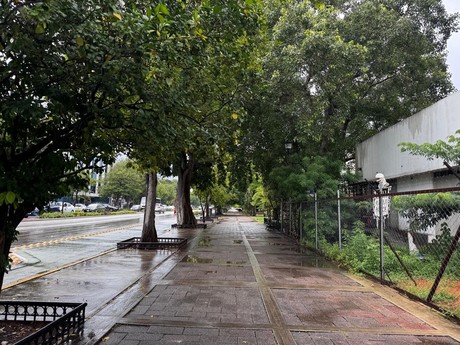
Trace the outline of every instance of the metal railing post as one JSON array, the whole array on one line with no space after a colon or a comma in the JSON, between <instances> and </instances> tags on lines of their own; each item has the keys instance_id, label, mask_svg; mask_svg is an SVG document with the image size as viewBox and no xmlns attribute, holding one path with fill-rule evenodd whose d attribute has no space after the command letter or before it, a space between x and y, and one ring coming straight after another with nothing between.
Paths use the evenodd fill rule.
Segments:
<instances>
[{"instance_id":1,"label":"metal railing post","mask_svg":"<svg viewBox=\"0 0 460 345\"><path fill-rule=\"evenodd\" d=\"M303 232L302 215L302 202L300 202L299 213L299 238L302 243L303 237Z\"/></svg>"},{"instance_id":2,"label":"metal railing post","mask_svg":"<svg viewBox=\"0 0 460 345\"><path fill-rule=\"evenodd\" d=\"M284 233L283 220L283 201L281 201L280 206L280 223L281 229L280 229L282 233Z\"/></svg>"},{"instance_id":3,"label":"metal railing post","mask_svg":"<svg viewBox=\"0 0 460 345\"><path fill-rule=\"evenodd\" d=\"M317 251L318 249L318 206L317 195L316 191L314 195L315 207L315 247Z\"/></svg>"},{"instance_id":4,"label":"metal railing post","mask_svg":"<svg viewBox=\"0 0 460 345\"><path fill-rule=\"evenodd\" d=\"M383 194L379 193L379 206L380 226L380 277L383 282L384 278L385 275L384 272L385 271L384 266L384 225L383 206L383 202L382 195Z\"/></svg>"},{"instance_id":5,"label":"metal railing post","mask_svg":"<svg viewBox=\"0 0 460 345\"><path fill-rule=\"evenodd\" d=\"M341 191L337 190L337 196L338 214L338 233L339 239L338 237L339 243L339 248L341 251L342 247L342 238L341 219L341 207L340 196L340 192Z\"/></svg>"}]
</instances>

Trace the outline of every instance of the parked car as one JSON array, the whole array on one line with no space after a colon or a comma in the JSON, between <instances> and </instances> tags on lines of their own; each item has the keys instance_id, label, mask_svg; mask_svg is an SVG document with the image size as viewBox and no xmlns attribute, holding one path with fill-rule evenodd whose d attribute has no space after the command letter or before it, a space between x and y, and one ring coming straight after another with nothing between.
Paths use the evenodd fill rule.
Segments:
<instances>
[{"instance_id":1,"label":"parked car","mask_svg":"<svg viewBox=\"0 0 460 345\"><path fill-rule=\"evenodd\" d=\"M77 211L83 211L86 207L86 205L81 203L76 203L74 206L74 210Z\"/></svg>"},{"instance_id":2,"label":"parked car","mask_svg":"<svg viewBox=\"0 0 460 345\"><path fill-rule=\"evenodd\" d=\"M160 204L156 204L155 207L155 212L162 213L166 212L165 211L165 209L164 205Z\"/></svg>"},{"instance_id":3,"label":"parked car","mask_svg":"<svg viewBox=\"0 0 460 345\"><path fill-rule=\"evenodd\" d=\"M141 205L133 205L130 209L133 211L141 211L142 209Z\"/></svg>"},{"instance_id":4,"label":"parked car","mask_svg":"<svg viewBox=\"0 0 460 345\"><path fill-rule=\"evenodd\" d=\"M30 211L32 212L27 213L26 218L30 216L38 216L39 214L39 210L36 206L34 209L35 210Z\"/></svg>"},{"instance_id":5,"label":"parked car","mask_svg":"<svg viewBox=\"0 0 460 345\"><path fill-rule=\"evenodd\" d=\"M110 211L108 212L114 211L118 211L118 207L113 206L108 204L103 204L105 209L105 211Z\"/></svg>"},{"instance_id":6,"label":"parked car","mask_svg":"<svg viewBox=\"0 0 460 345\"><path fill-rule=\"evenodd\" d=\"M99 203L93 203L88 205L84 208L84 212L96 212L101 211L101 213L105 209L103 204Z\"/></svg>"},{"instance_id":7,"label":"parked car","mask_svg":"<svg viewBox=\"0 0 460 345\"><path fill-rule=\"evenodd\" d=\"M108 204L98 203L91 203L93 204L89 204L84 210L84 212L107 212L116 211L119 209L116 207L112 206Z\"/></svg>"},{"instance_id":8,"label":"parked car","mask_svg":"<svg viewBox=\"0 0 460 345\"><path fill-rule=\"evenodd\" d=\"M70 203L66 202L62 202L58 201L59 202L54 202L49 204L46 209L47 212L63 212L65 213L70 212L74 212L75 210L74 206Z\"/></svg>"}]
</instances>

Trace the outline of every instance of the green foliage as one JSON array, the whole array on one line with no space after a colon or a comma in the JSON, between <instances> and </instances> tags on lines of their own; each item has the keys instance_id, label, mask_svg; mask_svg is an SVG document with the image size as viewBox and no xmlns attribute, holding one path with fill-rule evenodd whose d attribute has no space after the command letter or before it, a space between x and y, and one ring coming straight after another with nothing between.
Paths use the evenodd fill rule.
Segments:
<instances>
[{"instance_id":1,"label":"green foliage","mask_svg":"<svg viewBox=\"0 0 460 345\"><path fill-rule=\"evenodd\" d=\"M124 199L128 204L140 199L142 195L145 195L145 188L146 184L143 174L133 167L128 160L123 160L112 166L110 170L105 176L102 182L99 193L101 197L112 197L115 203Z\"/></svg>"},{"instance_id":2,"label":"green foliage","mask_svg":"<svg viewBox=\"0 0 460 345\"><path fill-rule=\"evenodd\" d=\"M157 197L161 199L162 203L166 205L174 205L175 201L177 185L177 180L161 179L158 181L157 190Z\"/></svg>"},{"instance_id":3,"label":"green foliage","mask_svg":"<svg viewBox=\"0 0 460 345\"><path fill-rule=\"evenodd\" d=\"M18 219L36 206L40 207L50 200L84 188L88 185L88 176L80 172L94 168L98 173L103 170L103 163L110 164L114 159L114 153L119 149L118 140L112 136L114 130L123 126L128 105L133 95L137 94L145 76L141 62L142 50L138 43L145 30L143 23L134 12L106 0L92 0L74 3L59 0L51 2L45 1L19 3L15 1L3 1L0 7L0 72L1 76L0 87L0 192L11 191L24 199L15 212Z\"/></svg>"},{"instance_id":4,"label":"green foliage","mask_svg":"<svg viewBox=\"0 0 460 345\"><path fill-rule=\"evenodd\" d=\"M355 272L365 272L376 276L380 276L380 245L378 239L369 235L364 232L364 224L361 222L356 222L352 230L343 231L344 239L341 251L336 243L331 243L323 237L320 238L320 249L326 256ZM436 240L426 246L421 248L420 253L423 253L423 259L405 249L398 248L396 250L399 256L413 276L417 279L434 280L439 271L442 260L446 254L447 248L451 241L451 235L446 227L441 235L437 236ZM406 273L395 255L386 244L384 247L385 265L385 270L391 280L396 281L408 279ZM458 269L458 265L460 265L460 248L454 251L450 262L445 271L445 278L459 280L460 276ZM311 236L309 245L311 245L311 240Z\"/></svg>"},{"instance_id":5,"label":"green foliage","mask_svg":"<svg viewBox=\"0 0 460 345\"><path fill-rule=\"evenodd\" d=\"M460 164L460 130L457 130L455 134L448 137L447 141L438 140L435 144L427 143L416 145L418 144L404 142L399 144L402 152L408 152L413 155L418 155L425 156L428 160L432 160L436 158L440 158L446 162L457 165Z\"/></svg>"},{"instance_id":6,"label":"green foliage","mask_svg":"<svg viewBox=\"0 0 460 345\"><path fill-rule=\"evenodd\" d=\"M344 162L353 157L356 144L441 99L453 91L445 61L446 43L452 32L457 30L458 16L447 14L440 0L333 1L327 6L310 1L284 1L272 0L266 2L267 31L260 49L254 76L254 87L242 101L248 113L244 118L242 157L251 157L257 170L276 193L276 198L297 198L300 192L305 194L308 189L315 190L314 178L311 183L294 173L293 162L301 162L300 157L329 156L333 160ZM291 153L285 152L284 143L288 140L295 143Z\"/></svg>"},{"instance_id":7,"label":"green foliage","mask_svg":"<svg viewBox=\"0 0 460 345\"><path fill-rule=\"evenodd\" d=\"M298 164L291 163L292 165L276 168L275 167L269 177L268 184L270 189L274 191L276 197L280 199L303 200L312 193L316 191L319 198L329 197L335 195L339 185L341 163L329 157L322 156L304 157ZM294 161L294 157L289 157Z\"/></svg>"},{"instance_id":8,"label":"green foliage","mask_svg":"<svg viewBox=\"0 0 460 345\"><path fill-rule=\"evenodd\" d=\"M410 229L412 231L425 231L430 227L435 225L442 220L446 219L456 212L460 211L460 194L447 192L445 193L432 193L412 195L394 197L392 201L394 208L404 217L408 220Z\"/></svg>"}]
</instances>

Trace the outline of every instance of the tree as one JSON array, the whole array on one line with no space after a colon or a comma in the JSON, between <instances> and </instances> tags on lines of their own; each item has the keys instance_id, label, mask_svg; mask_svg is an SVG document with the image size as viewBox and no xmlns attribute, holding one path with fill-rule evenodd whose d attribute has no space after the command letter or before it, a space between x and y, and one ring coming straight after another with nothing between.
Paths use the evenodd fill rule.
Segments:
<instances>
[{"instance_id":1,"label":"tree","mask_svg":"<svg viewBox=\"0 0 460 345\"><path fill-rule=\"evenodd\" d=\"M178 178L176 205L178 226L194 227L197 223L190 205L190 189L193 182L194 169L216 157L215 153L221 146L222 140L228 141L228 137L232 138L233 130L233 117L237 115L238 106L234 101L236 93L242 92L247 70L250 63L250 53L254 44L254 39L259 29L258 15L261 3L257 1L229 1L224 4L220 1L207 1L202 3L199 13L203 43L199 47L199 52L191 64L185 65L189 68L178 68L178 73L172 83L175 91L174 98L182 97L183 103L174 109L173 114L184 121L176 126L181 147L174 163L174 171Z\"/></svg>"},{"instance_id":2,"label":"tree","mask_svg":"<svg viewBox=\"0 0 460 345\"><path fill-rule=\"evenodd\" d=\"M26 214L35 207L40 207L56 197L69 194L72 189L83 189L88 183L88 177L80 173L89 169L101 170L100 161L108 165L114 161L114 153L120 151L119 142L112 134L118 128L123 127L134 96L139 94L145 79L146 70L141 62L144 52L139 43L144 41L146 19L110 0L89 0L84 2L52 1L23 1L1 0L0 7L0 196L0 221L0 286L8 266L8 254L16 233L16 228Z\"/></svg>"},{"instance_id":3,"label":"tree","mask_svg":"<svg viewBox=\"0 0 460 345\"><path fill-rule=\"evenodd\" d=\"M256 168L262 175L266 186L272 173L270 189L289 191L296 196L300 182L295 175L288 177L293 167L275 168L280 165L291 165L283 146L287 140L293 142L296 160L302 163L306 171L317 155L342 163L353 159L355 145L379 131L441 99L453 91L445 61L445 49L447 40L457 28L458 16L447 14L440 0L395 1L391 0L375 1L370 0L336 1L273 1L267 2L266 10L268 27L266 48L260 59L261 65L255 78L259 87L253 89L250 95L242 100L248 115L244 119L244 143L240 148L240 157L252 157Z\"/></svg>"},{"instance_id":4,"label":"tree","mask_svg":"<svg viewBox=\"0 0 460 345\"><path fill-rule=\"evenodd\" d=\"M168 205L174 205L175 201L177 184L177 180L165 179L160 179L157 188L157 194L158 198L160 198L163 204Z\"/></svg>"},{"instance_id":5,"label":"tree","mask_svg":"<svg viewBox=\"0 0 460 345\"><path fill-rule=\"evenodd\" d=\"M432 160L436 158L442 159L445 163L456 165L460 165L460 130L457 130L455 135L448 136L447 141L439 140L434 143L425 143L420 145L412 143L405 142L400 144L401 150L403 152L408 152L413 155L418 155L425 156L428 160Z\"/></svg>"},{"instance_id":6,"label":"tree","mask_svg":"<svg viewBox=\"0 0 460 345\"><path fill-rule=\"evenodd\" d=\"M134 168L128 160L118 161L115 165L114 164L103 180L99 192L100 196L105 197L112 197L114 201L119 203L123 200L130 204L135 200L138 200L144 194L145 188L145 180L142 174L138 170Z\"/></svg>"},{"instance_id":7,"label":"tree","mask_svg":"<svg viewBox=\"0 0 460 345\"><path fill-rule=\"evenodd\" d=\"M189 68L194 65L195 55L199 52L202 41L198 10L198 5L178 1L167 4L160 4L153 6L146 4L145 15L156 17L162 30L157 32L157 36L147 37L147 45L151 52L145 63L149 71L144 86L143 94L133 101L134 114L131 118L131 126L120 135L121 140L128 146L128 156L134 160L146 175L147 187L147 194L143 228L141 238L142 242L155 242L157 238L155 223L155 204L157 189L157 173L163 170L168 172L175 156L181 149L177 119L171 114L173 110L183 104L182 92L175 81L183 68Z\"/></svg>"}]
</instances>

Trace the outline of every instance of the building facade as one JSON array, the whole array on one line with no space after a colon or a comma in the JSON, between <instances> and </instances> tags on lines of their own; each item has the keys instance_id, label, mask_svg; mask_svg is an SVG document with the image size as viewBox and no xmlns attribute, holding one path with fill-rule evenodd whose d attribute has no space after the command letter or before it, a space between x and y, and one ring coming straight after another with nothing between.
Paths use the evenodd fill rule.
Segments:
<instances>
[{"instance_id":1,"label":"building facade","mask_svg":"<svg viewBox=\"0 0 460 345\"><path fill-rule=\"evenodd\" d=\"M460 91L443 99L414 115L388 128L356 146L356 172L361 179L363 185L368 181L375 181L376 173L383 173L392 187L391 192L405 192L457 187L460 181L444 164L442 159L429 160L423 156L412 155L407 152L402 152L400 144L405 142L418 144L429 143L434 143L439 140L446 141L448 137L455 134L460 128ZM389 225L402 230L408 230L408 221L394 212L390 216ZM426 241L431 242L441 231L440 223L421 233L426 237ZM459 214L449 217L446 221L453 233L457 229L459 221ZM409 249L416 250L413 235L407 232ZM457 165L454 169L458 169Z\"/></svg>"}]
</instances>

